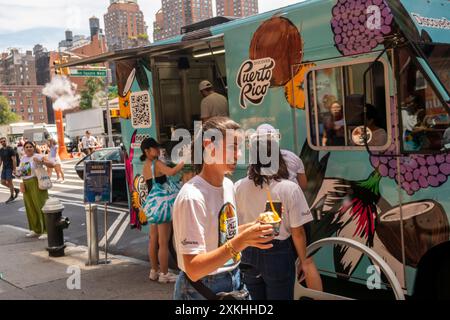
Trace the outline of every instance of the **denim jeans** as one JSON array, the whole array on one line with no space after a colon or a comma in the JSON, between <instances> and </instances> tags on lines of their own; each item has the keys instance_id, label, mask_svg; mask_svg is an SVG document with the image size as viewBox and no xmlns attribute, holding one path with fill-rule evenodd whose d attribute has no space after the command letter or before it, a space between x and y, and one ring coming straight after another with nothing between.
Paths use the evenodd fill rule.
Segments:
<instances>
[{"instance_id":1,"label":"denim jeans","mask_svg":"<svg viewBox=\"0 0 450 320\"><path fill-rule=\"evenodd\" d=\"M238 267L236 269L230 272L226 272L222 273L212 276L208 276L202 279L203 284L212 291L217 294L223 292L231 292L237 290L245 289L245 287L241 280L241 274ZM189 282L185 273L181 272L179 276L175 285L174 300L206 300Z\"/></svg>"},{"instance_id":2,"label":"denim jeans","mask_svg":"<svg viewBox=\"0 0 450 320\"><path fill-rule=\"evenodd\" d=\"M255 248L248 248L243 252L242 263L246 265L246 268L242 268L242 273L243 281L248 289L253 300L292 300L293 298L296 273L295 264L296 259L295 252L292 241L289 239L284 241L273 240L273 248L266 250L262 250Z\"/></svg>"}]
</instances>

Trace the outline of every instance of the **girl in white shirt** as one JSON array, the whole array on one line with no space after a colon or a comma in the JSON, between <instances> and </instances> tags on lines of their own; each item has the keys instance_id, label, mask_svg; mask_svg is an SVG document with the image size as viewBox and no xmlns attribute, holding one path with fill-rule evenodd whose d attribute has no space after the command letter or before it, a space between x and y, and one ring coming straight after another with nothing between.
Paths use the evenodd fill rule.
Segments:
<instances>
[{"instance_id":1,"label":"girl in white shirt","mask_svg":"<svg viewBox=\"0 0 450 320\"><path fill-rule=\"evenodd\" d=\"M224 176L235 171L238 155L238 132L230 140L226 130L239 130L239 125L227 118L218 117L210 119L206 122L197 137L199 144L204 149L200 174L188 182L181 190L175 202L173 213L173 223L178 262L181 272L177 280L174 296L174 300L203 300L208 299L194 287L193 283L202 284L206 287L215 295L224 292L228 293L234 291L247 292L241 281L239 267L242 251L249 247L256 247L262 249L268 249L272 247L269 243L273 238L263 238L274 231L270 225L263 225L254 222L238 227L233 183ZM227 154L228 149L234 157L231 161L225 161L221 155ZM208 138L204 134L212 131L218 135Z\"/></svg>"},{"instance_id":2,"label":"girl in white shirt","mask_svg":"<svg viewBox=\"0 0 450 320\"><path fill-rule=\"evenodd\" d=\"M258 218L260 214L266 211L267 201L271 199L282 204L280 233L272 243L274 248L264 251L257 248L248 248L243 253L243 263L249 266L243 273L243 279L253 299L258 300L292 300L294 295L294 287L296 275L295 261L297 255L302 263L299 270L308 270L312 260L306 258L306 235L303 226L313 220L310 210L304 195L299 185L289 180L289 174L286 163L280 152L277 141L272 140L268 137L254 139L251 144L251 148L256 150L258 155L262 151L268 150L271 163L265 166L258 156L255 164L250 164L248 177L237 182L235 187L237 208L240 221L245 224Z\"/></svg>"}]
</instances>

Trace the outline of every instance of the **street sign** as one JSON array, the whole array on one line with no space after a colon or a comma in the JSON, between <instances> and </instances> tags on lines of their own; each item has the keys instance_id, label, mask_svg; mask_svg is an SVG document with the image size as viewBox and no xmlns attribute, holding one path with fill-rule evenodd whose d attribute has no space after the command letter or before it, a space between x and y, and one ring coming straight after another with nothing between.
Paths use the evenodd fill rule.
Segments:
<instances>
[{"instance_id":1,"label":"street sign","mask_svg":"<svg viewBox=\"0 0 450 320\"><path fill-rule=\"evenodd\" d=\"M70 69L70 76L73 77L100 77L104 78L107 76L107 72L106 69Z\"/></svg>"},{"instance_id":2,"label":"street sign","mask_svg":"<svg viewBox=\"0 0 450 320\"><path fill-rule=\"evenodd\" d=\"M112 202L112 161L85 161L84 180L84 202L87 204L107 204Z\"/></svg>"}]
</instances>

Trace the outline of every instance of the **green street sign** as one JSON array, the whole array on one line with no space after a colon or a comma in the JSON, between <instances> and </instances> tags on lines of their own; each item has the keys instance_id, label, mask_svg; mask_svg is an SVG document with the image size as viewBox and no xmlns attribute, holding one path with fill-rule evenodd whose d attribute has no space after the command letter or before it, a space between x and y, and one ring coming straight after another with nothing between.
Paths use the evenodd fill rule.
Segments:
<instances>
[{"instance_id":1,"label":"green street sign","mask_svg":"<svg viewBox=\"0 0 450 320\"><path fill-rule=\"evenodd\" d=\"M99 70L91 69L70 69L70 76L75 77L103 77L103 78L107 76L107 72L106 69L97 69Z\"/></svg>"}]
</instances>

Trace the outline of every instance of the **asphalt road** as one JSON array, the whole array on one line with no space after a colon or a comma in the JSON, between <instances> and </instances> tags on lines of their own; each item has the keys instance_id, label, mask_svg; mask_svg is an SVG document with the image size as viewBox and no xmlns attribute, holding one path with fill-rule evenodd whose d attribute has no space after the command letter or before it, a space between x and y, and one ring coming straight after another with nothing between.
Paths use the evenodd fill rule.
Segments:
<instances>
[{"instance_id":1,"label":"asphalt road","mask_svg":"<svg viewBox=\"0 0 450 320\"><path fill-rule=\"evenodd\" d=\"M83 182L75 172L74 167L77 161L68 161L63 163L63 167L66 177L66 182L63 184L54 183L53 187L49 192L50 196L61 200L65 208L63 215L70 218L71 223L68 229L64 231L65 240L78 245L87 245L86 226L86 215L85 206L83 202ZM148 241L148 235L137 230L132 230L129 225L129 217L128 208L126 203L112 205L108 207L107 223L108 237L108 251L113 254L125 256L147 261L148 259L147 249ZM21 196L14 202L7 205L4 202L9 198L9 190L2 186L0 188L0 225L11 225L17 227L28 229L28 225L23 200ZM105 241L104 236L104 207L98 207L98 234L100 246L104 246ZM19 181L14 182L18 187ZM56 179L55 175L51 178Z\"/></svg>"}]
</instances>

